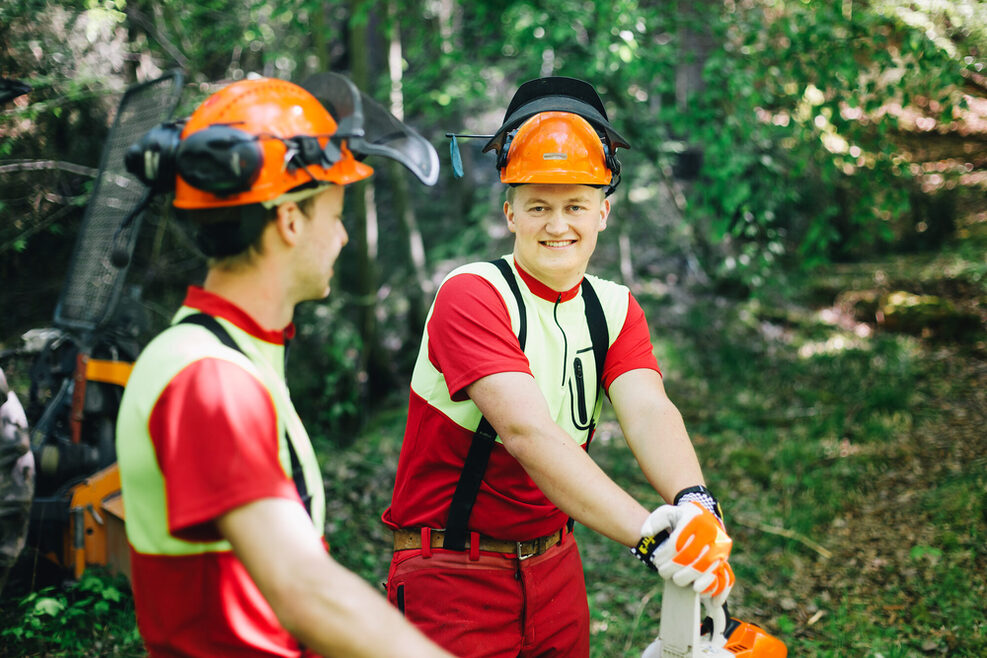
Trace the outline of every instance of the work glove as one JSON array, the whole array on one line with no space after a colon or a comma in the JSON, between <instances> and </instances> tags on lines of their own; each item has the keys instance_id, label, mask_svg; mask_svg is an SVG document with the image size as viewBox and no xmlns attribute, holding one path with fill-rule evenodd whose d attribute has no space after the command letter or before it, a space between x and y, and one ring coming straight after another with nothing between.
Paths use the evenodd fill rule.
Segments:
<instances>
[{"instance_id":1,"label":"work glove","mask_svg":"<svg viewBox=\"0 0 987 658\"><path fill-rule=\"evenodd\" d=\"M679 586L691 585L696 592L719 598L732 587L734 579L732 571L727 562L733 542L726 533L720 521L711 512L695 501L688 501L673 505L662 505L649 516L641 530L643 537L654 537L665 531L669 532L668 539L658 545L651 556L651 561L662 577L671 578Z\"/></svg>"},{"instance_id":2,"label":"work glove","mask_svg":"<svg viewBox=\"0 0 987 658\"><path fill-rule=\"evenodd\" d=\"M675 497L676 504L659 506L647 519L641 529L642 540L634 550L635 555L665 578L671 578L679 586L690 586L702 595L711 611L722 607L734 583L734 575L727 561L733 542L725 532L717 501L705 487L698 486L684 490ZM713 613L714 622L721 621Z\"/></svg>"}]
</instances>

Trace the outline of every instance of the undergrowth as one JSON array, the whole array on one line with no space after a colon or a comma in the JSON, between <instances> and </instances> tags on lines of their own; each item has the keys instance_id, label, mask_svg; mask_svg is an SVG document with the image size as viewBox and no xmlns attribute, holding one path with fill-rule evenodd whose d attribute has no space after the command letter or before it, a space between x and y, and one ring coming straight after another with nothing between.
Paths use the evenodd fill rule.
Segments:
<instances>
[{"instance_id":1,"label":"undergrowth","mask_svg":"<svg viewBox=\"0 0 987 658\"><path fill-rule=\"evenodd\" d=\"M0 633L0 655L9 656L83 657L92 658L107 656L127 657L145 655L134 621L133 603L127 580L121 576L115 577L97 569L89 569L78 581L62 586L46 586L14 598L6 590L2 611L3 629Z\"/></svg>"}]
</instances>

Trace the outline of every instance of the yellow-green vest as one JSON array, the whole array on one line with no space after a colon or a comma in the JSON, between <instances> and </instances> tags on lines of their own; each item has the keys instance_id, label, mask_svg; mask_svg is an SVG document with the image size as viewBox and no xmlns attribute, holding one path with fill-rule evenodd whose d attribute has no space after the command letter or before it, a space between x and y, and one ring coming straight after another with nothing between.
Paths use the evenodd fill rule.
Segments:
<instances>
[{"instance_id":1,"label":"yellow-green vest","mask_svg":"<svg viewBox=\"0 0 987 658\"><path fill-rule=\"evenodd\" d=\"M587 323L583 296L579 293L572 299L559 303L546 300L532 293L517 272L513 257L509 254L506 259L517 282L526 311L526 338L524 350L533 376L547 402L554 420L581 446L588 440L591 423L594 428L602 410L603 396L598 394L599 375L596 368L590 331ZM471 400L452 401L442 374L435 369L428 356L428 336L425 332L411 382L414 392L462 427L475 431L483 415ZM629 305L629 289L622 285L586 274L599 298L606 321L609 338L607 349L611 346L623 327ZM457 268L446 277L445 281L459 274L475 274L487 280L497 289L508 310L515 336L519 329L519 313L516 299L506 280L494 264L487 262L476 262Z\"/></svg>"},{"instance_id":2,"label":"yellow-green vest","mask_svg":"<svg viewBox=\"0 0 987 658\"><path fill-rule=\"evenodd\" d=\"M153 408L164 389L177 374L192 363L205 358L218 358L234 363L259 381L270 394L276 411L281 465L287 476L293 477L287 440L291 442L302 468L307 489L311 497L311 518L319 535L323 535L325 520L325 492L320 470L308 435L291 402L284 375L284 346L260 340L222 318L217 318L243 352L239 352L224 345L207 328L190 324L178 324L182 318L200 311L183 306L173 318L173 326L155 337L138 358L124 392L117 423L117 457L119 465L128 541L138 553L161 555L186 555L232 550L227 541L204 543L184 541L171 535L168 528L164 479L158 464L148 425Z\"/></svg>"}]
</instances>

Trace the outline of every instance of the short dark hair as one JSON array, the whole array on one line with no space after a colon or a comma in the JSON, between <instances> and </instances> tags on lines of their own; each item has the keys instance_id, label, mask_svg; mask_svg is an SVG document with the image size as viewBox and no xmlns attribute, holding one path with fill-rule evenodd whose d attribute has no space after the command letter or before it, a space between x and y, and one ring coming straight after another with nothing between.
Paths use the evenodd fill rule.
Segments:
<instances>
[{"instance_id":1,"label":"short dark hair","mask_svg":"<svg viewBox=\"0 0 987 658\"><path fill-rule=\"evenodd\" d=\"M261 252L261 236L268 223L276 218L277 206L267 208L260 203L217 208L195 209L180 211L183 218L195 227L194 231L196 244L206 257L210 259L221 260L239 255L252 250ZM311 212L316 196L312 195L298 202L299 209L307 216Z\"/></svg>"}]
</instances>

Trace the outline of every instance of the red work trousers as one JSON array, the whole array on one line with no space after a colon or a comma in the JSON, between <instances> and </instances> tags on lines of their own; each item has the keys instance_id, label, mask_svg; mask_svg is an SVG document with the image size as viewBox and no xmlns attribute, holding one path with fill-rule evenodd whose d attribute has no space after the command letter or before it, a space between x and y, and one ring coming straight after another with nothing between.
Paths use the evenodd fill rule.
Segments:
<instances>
[{"instance_id":1,"label":"red work trousers","mask_svg":"<svg viewBox=\"0 0 987 658\"><path fill-rule=\"evenodd\" d=\"M500 658L533 657L584 658L589 655L589 615L583 570L577 546L571 533L565 532L561 541L543 554L520 560L506 554L482 552L472 560L469 552L446 551L442 549L397 551L392 562L388 579L388 600L425 634L455 655L470 658Z\"/></svg>"}]
</instances>

